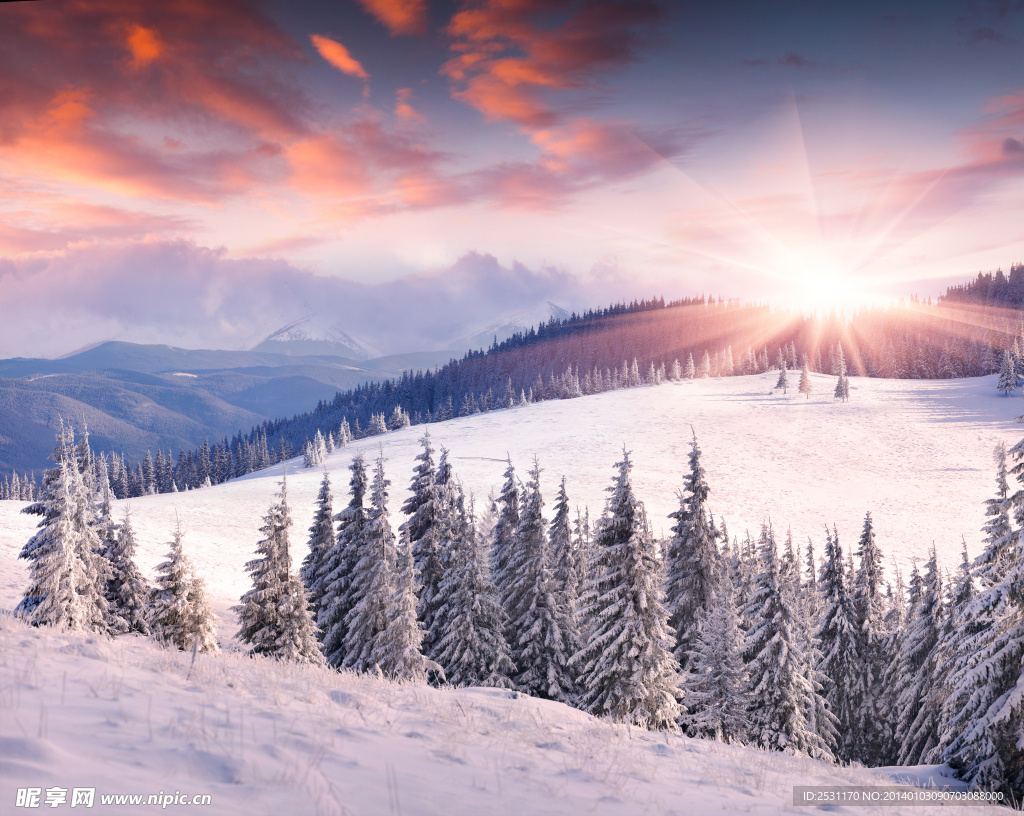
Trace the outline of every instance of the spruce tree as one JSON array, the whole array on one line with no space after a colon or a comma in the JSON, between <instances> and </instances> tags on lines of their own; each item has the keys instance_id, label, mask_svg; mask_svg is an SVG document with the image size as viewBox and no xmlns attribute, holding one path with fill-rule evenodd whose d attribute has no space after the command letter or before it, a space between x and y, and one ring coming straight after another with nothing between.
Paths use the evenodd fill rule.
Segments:
<instances>
[{"instance_id":1,"label":"spruce tree","mask_svg":"<svg viewBox=\"0 0 1024 816\"><path fill-rule=\"evenodd\" d=\"M860 743L855 758L869 766L880 765L885 746L892 738L891 725L881 713L881 701L884 694L883 683L886 661L885 643L888 632L885 623L886 604L882 585L883 579L882 554L876 542L871 515L867 511L857 551L859 567L854 578L853 599L859 635L863 691L855 732Z\"/></svg>"},{"instance_id":2,"label":"spruce tree","mask_svg":"<svg viewBox=\"0 0 1024 816\"><path fill-rule=\"evenodd\" d=\"M309 552L303 561L300 570L300 577L306 589L312 615L314 620L319 620L323 596L328 587L325 580L328 564L328 555L334 547L335 541L333 522L334 516L329 472L325 469L317 498L316 509L312 525L309 529ZM318 636L322 639L324 632L318 632Z\"/></svg>"},{"instance_id":3,"label":"spruce tree","mask_svg":"<svg viewBox=\"0 0 1024 816\"><path fill-rule=\"evenodd\" d=\"M679 509L669 515L676 520L668 551L665 603L670 616L669 624L675 632L674 654L684 668L694 647L713 597L724 577L721 559L716 543L717 534L706 506L710 490L700 460L701 453L694 432L689 457L689 472L683 492L679 494Z\"/></svg>"},{"instance_id":4,"label":"spruce tree","mask_svg":"<svg viewBox=\"0 0 1024 816\"><path fill-rule=\"evenodd\" d=\"M124 622L124 631L150 635L148 619L147 606L151 588L135 563L134 558L137 545L128 510L126 509L123 522L119 525L107 555L112 570L107 583L106 594L112 615Z\"/></svg>"},{"instance_id":5,"label":"spruce tree","mask_svg":"<svg viewBox=\"0 0 1024 816\"><path fill-rule=\"evenodd\" d=\"M829 732L834 733L835 721L821 703L814 677L810 676L808 660L795 637L793 609L781 586L776 545L771 529L764 525L759 546L760 573L744 614L751 622L744 641L744 657L749 675L750 709L749 740L762 749L809 755L815 759L834 760ZM811 717L824 716L825 722L811 721Z\"/></svg>"},{"instance_id":6,"label":"spruce tree","mask_svg":"<svg viewBox=\"0 0 1024 816\"><path fill-rule=\"evenodd\" d=\"M240 626L236 639L251 646L252 653L265 655L288 661L318 663L322 661L315 634L315 629L303 583L291 570L288 530L292 523L287 502L286 482L282 481L279 497L270 507L260 530L266 537L259 542L256 551L261 557L248 562L245 567L252 577L253 587L242 596L240 604L232 609L238 613Z\"/></svg>"},{"instance_id":7,"label":"spruce tree","mask_svg":"<svg viewBox=\"0 0 1024 816\"><path fill-rule=\"evenodd\" d=\"M111 622L108 603L103 590L108 576L106 559L100 553L102 544L94 528L91 501L72 454L60 462L58 473L49 472L43 499L39 502L44 516L38 530L22 549L21 556L31 561L29 586L17 610L35 625L43 624L103 632L109 631Z\"/></svg>"},{"instance_id":8,"label":"spruce tree","mask_svg":"<svg viewBox=\"0 0 1024 816\"><path fill-rule=\"evenodd\" d=\"M430 671L438 672L444 681L444 674L440 665L424 656L422 650L424 631L417 617L418 584L411 546L404 531L397 552L397 570L395 578L395 588L388 603L386 628L375 641L372 660L385 676L391 679L424 683Z\"/></svg>"},{"instance_id":9,"label":"spruce tree","mask_svg":"<svg viewBox=\"0 0 1024 816\"><path fill-rule=\"evenodd\" d=\"M203 581L196 576L193 564L183 550L183 535L180 524L176 524L167 560L157 566L157 578L149 599L148 616L151 634L154 639L183 651L193 649L198 638L198 650L203 653L211 653L219 650L216 638L216 618L207 598Z\"/></svg>"},{"instance_id":10,"label":"spruce tree","mask_svg":"<svg viewBox=\"0 0 1024 816\"><path fill-rule=\"evenodd\" d=\"M1002 392L1008 397L1016 388L1018 379L1013 356L1009 351L1004 351L1002 356L997 385L997 390Z\"/></svg>"},{"instance_id":11,"label":"spruce tree","mask_svg":"<svg viewBox=\"0 0 1024 816\"><path fill-rule=\"evenodd\" d=\"M838 732L837 759L845 763L861 758L860 713L865 694L861 634L857 624L854 601L849 592L842 551L837 532L834 527L832 532L826 531L825 567L818 588L822 598L821 620L816 634L821 655L816 668L829 680L825 698L837 722Z\"/></svg>"},{"instance_id":12,"label":"spruce tree","mask_svg":"<svg viewBox=\"0 0 1024 816\"><path fill-rule=\"evenodd\" d=\"M707 618L688 657L688 671L685 676L684 688L687 711L679 719L689 735L729 742L745 743L749 721L748 709L750 702L748 687L749 678L742 659L743 634L739 627L732 583L724 580L718 587L712 601Z\"/></svg>"},{"instance_id":13,"label":"spruce tree","mask_svg":"<svg viewBox=\"0 0 1024 816\"><path fill-rule=\"evenodd\" d=\"M916 596L912 614L909 618L901 652L898 657L899 684L894 738L898 749L897 762L901 765L918 764L928 747L929 730L920 715L926 719L934 716L936 712L925 704L930 700L937 656L935 650L939 637L942 613L942 587L936 552L933 547L924 576L917 575L917 586L912 585L912 593Z\"/></svg>"},{"instance_id":14,"label":"spruce tree","mask_svg":"<svg viewBox=\"0 0 1024 816\"><path fill-rule=\"evenodd\" d=\"M568 668L568 660L580 649L578 639L573 637L575 627L572 610L566 608L553 573L542 512L543 504L539 482L541 472L536 458L525 490L520 521L513 543L513 557L510 563L510 572L513 577L509 592L510 638L513 661L519 670L515 679L519 689L528 694L571 704L576 698L575 671Z\"/></svg>"},{"instance_id":15,"label":"spruce tree","mask_svg":"<svg viewBox=\"0 0 1024 816\"><path fill-rule=\"evenodd\" d=\"M411 494L402 507L402 512L410 517L401 526L400 530L406 533L411 544L416 568L419 572L422 583L418 609L419 618L425 625L428 654L434 625L431 612L437 607L439 589L443 572L443 543L439 538L435 523L437 499L436 476L429 431L425 431L420 441L423 449L417 456L410 488Z\"/></svg>"},{"instance_id":16,"label":"spruce tree","mask_svg":"<svg viewBox=\"0 0 1024 816\"><path fill-rule=\"evenodd\" d=\"M693 380L696 376L696 371L693 358L692 353L688 353L685 374L686 379Z\"/></svg>"},{"instance_id":17,"label":"spruce tree","mask_svg":"<svg viewBox=\"0 0 1024 816\"><path fill-rule=\"evenodd\" d=\"M335 517L338 524L337 534L333 545L326 555L319 582L313 586L313 594L320 597L320 608L316 619L322 642L323 654L330 665L339 667L344 663L348 613L353 609L352 580L354 571L360 557L366 520L364 501L368 483L364 457L361 453L354 456L350 464L350 500L348 506Z\"/></svg>"},{"instance_id":18,"label":"spruce tree","mask_svg":"<svg viewBox=\"0 0 1024 816\"><path fill-rule=\"evenodd\" d=\"M504 634L507 617L497 598L497 592L489 576L487 552L477 537L475 520L471 502L468 514L461 513L458 534L452 542L440 594L445 600L444 620L447 626L436 644L436 660L443 668L449 683L454 686L478 685L512 689L516 668L511 659L511 651Z\"/></svg>"},{"instance_id":19,"label":"spruce tree","mask_svg":"<svg viewBox=\"0 0 1024 816\"><path fill-rule=\"evenodd\" d=\"M581 614L593 621L587 644L570 662L578 668L582 707L590 713L655 729L677 731L681 677L670 651L674 642L663 603L663 575L643 505L633 494L630 477L631 463L624 449L622 461L617 464L618 473L596 541L588 578L581 599Z\"/></svg>"},{"instance_id":20,"label":"spruce tree","mask_svg":"<svg viewBox=\"0 0 1024 816\"><path fill-rule=\"evenodd\" d=\"M788 388L788 381L787 362L780 354L779 365L780 372L779 377L775 386L775 390L781 388L786 395Z\"/></svg>"},{"instance_id":21,"label":"spruce tree","mask_svg":"<svg viewBox=\"0 0 1024 816\"><path fill-rule=\"evenodd\" d=\"M364 530L361 556L353 574L353 595L355 603L346 620L347 628L344 667L359 671L368 671L374 668L375 649L379 654L378 640L387 628L389 603L396 586L396 558L395 537L390 525L387 506L389 481L384 476L382 452L377 459L371 490L371 505Z\"/></svg>"},{"instance_id":22,"label":"spruce tree","mask_svg":"<svg viewBox=\"0 0 1024 816\"><path fill-rule=\"evenodd\" d=\"M813 385L811 380L807 361L805 356L803 363L799 385L799 393L804 394L806 399L808 399L813 390Z\"/></svg>"},{"instance_id":23,"label":"spruce tree","mask_svg":"<svg viewBox=\"0 0 1024 816\"><path fill-rule=\"evenodd\" d=\"M491 576L498 593L499 601L508 615L510 585L513 578L510 568L514 535L519 525L520 509L520 499L514 467L509 456L507 460L507 467L504 473L505 481L497 500L499 508L498 520L494 528L490 552L490 562Z\"/></svg>"}]
</instances>

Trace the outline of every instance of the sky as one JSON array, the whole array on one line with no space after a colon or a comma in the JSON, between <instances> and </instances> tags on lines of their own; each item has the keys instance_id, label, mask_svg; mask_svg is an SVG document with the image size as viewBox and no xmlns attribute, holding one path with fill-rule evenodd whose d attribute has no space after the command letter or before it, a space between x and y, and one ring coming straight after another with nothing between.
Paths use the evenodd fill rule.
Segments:
<instances>
[{"instance_id":1,"label":"sky","mask_svg":"<svg viewBox=\"0 0 1024 816\"><path fill-rule=\"evenodd\" d=\"M1024 259L1024 0L961 2L656 2L652 0L364 0L328 3L221 0L37 0L0 6L0 356L54 356L107 338L198 347L246 348L303 314L382 310L380 324L423 321L415 293L430 289L452 295L428 319L457 322L478 309L481 323L548 298L569 309L603 305L611 300L708 294L818 309L910 295L936 296L948 285Z\"/></svg>"}]
</instances>

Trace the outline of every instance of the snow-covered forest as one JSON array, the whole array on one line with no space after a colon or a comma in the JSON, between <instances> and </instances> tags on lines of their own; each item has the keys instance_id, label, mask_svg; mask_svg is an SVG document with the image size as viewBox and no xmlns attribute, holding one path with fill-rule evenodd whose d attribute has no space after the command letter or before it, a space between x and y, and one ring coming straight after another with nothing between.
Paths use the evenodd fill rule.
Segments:
<instances>
[{"instance_id":1,"label":"snow-covered forest","mask_svg":"<svg viewBox=\"0 0 1024 816\"><path fill-rule=\"evenodd\" d=\"M411 473L396 472L384 447L365 441L346 450L347 466L319 476L308 536L294 530L295 505L283 477L262 512L255 558L245 565L252 583L237 603L237 648L287 661L335 667L413 682L503 688L573 706L616 722L835 762L882 766L949 765L969 785L1021 800L1024 781L1021 723L1024 700L1024 441L997 444L992 467L972 469L970 479L987 481L981 524L951 570L948 541L928 547L909 571L890 564L907 541L880 536L870 508L862 514L856 537L832 523L806 542L767 517L752 531L727 528L734 507L711 512L720 487L705 469L700 433L683 425L676 448L686 452L666 532L647 511L648 498L636 484L637 455L624 448L590 479L603 483L608 498L591 512L573 499L565 477L553 492L542 488L545 461L504 459L501 484L486 499L462 484L459 460L425 429L407 428L417 451ZM110 634L143 633L179 649L217 652L214 613L204 578L184 552L180 525L152 590L135 563L135 519L115 516L107 475L87 443L62 433L37 503L25 509L42 516L38 530L19 552L31 569L18 610L28 621ZM824 405L809 392L769 396L789 409ZM659 392L636 391L633 404ZM401 476L410 480L408 491L394 487ZM537 409L520 409L520 423Z\"/></svg>"}]
</instances>

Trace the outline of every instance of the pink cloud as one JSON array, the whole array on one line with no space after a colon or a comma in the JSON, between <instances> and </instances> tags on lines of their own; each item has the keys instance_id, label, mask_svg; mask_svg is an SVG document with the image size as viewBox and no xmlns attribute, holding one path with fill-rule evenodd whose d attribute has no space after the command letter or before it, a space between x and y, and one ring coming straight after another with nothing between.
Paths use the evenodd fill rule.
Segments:
<instances>
[{"instance_id":1,"label":"pink cloud","mask_svg":"<svg viewBox=\"0 0 1024 816\"><path fill-rule=\"evenodd\" d=\"M343 73L364 80L368 80L369 76L360 63L354 59L344 45L334 40L313 33L310 38L315 48L326 61Z\"/></svg>"},{"instance_id":2,"label":"pink cloud","mask_svg":"<svg viewBox=\"0 0 1024 816\"><path fill-rule=\"evenodd\" d=\"M400 35L421 34L425 30L426 20L427 0L358 0L364 9L375 17L388 28L392 35Z\"/></svg>"}]
</instances>

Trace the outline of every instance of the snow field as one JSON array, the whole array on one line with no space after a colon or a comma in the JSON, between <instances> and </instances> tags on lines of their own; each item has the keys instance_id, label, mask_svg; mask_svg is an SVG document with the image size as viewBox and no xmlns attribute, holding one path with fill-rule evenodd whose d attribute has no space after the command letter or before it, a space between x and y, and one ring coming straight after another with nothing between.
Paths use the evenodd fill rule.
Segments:
<instances>
[{"instance_id":1,"label":"snow field","mask_svg":"<svg viewBox=\"0 0 1024 816\"><path fill-rule=\"evenodd\" d=\"M792 813L792 786L891 784L889 778L857 768L838 768L810 760L613 725L565 706L493 689L442 690L394 683L370 676L250 658L232 652L199 656L189 676L191 654L168 650L135 635L112 640L46 628L34 629L5 614L0 622L0 802L13 802L16 787L96 787L96 814L136 812L140 809L100 805L100 794L173 792L212 795L212 805L201 812L221 814L405 814L624 814ZM857 808L851 814L931 814L932 807ZM980 808L943 809L943 813L981 812Z\"/></svg>"},{"instance_id":2,"label":"snow field","mask_svg":"<svg viewBox=\"0 0 1024 816\"><path fill-rule=\"evenodd\" d=\"M933 542L946 569L957 567L963 537L973 558L980 550L985 500L994 495L993 447L1000 438L1009 446L1021 438L1022 426L1012 420L1024 410L1020 400L997 394L994 377L928 381L852 378L850 403L833 401L834 377L813 374L814 390L809 400L791 390L787 396L772 392L777 372L759 375L669 383L476 415L427 426L435 448L449 447L455 473L476 497L478 514L490 489L500 487L507 454L524 483L534 455L539 456L546 517L550 518L559 480L564 473L571 506L589 507L592 520L599 516L624 445L632 452L634 490L644 503L656 535L668 535L687 464L692 425L697 434L710 487L709 505L717 520L724 516L731 536L757 535L763 520L771 520L781 545L789 527L800 548L812 537L818 557L824 552L824 524L836 524L845 553L856 547L866 510L870 510L890 578L893 558L907 575L913 558L924 560ZM113 502L116 521L130 505L139 547L136 560L147 577L165 557L177 517L183 525L185 549L205 581L220 621L222 643L235 632L234 615L227 611L250 586L242 566L253 556L262 518L278 488L284 467L279 465L215 487ZM356 451L365 453L369 467L382 450L389 487L392 525L397 529L424 426L417 426L354 442L327 457L336 512L348 502L348 465ZM0 501L0 609L14 609L27 582L27 565L16 556L39 520L19 513L20 503ZM287 463L293 564L297 567L304 555L322 470L303 468L300 457Z\"/></svg>"}]
</instances>

